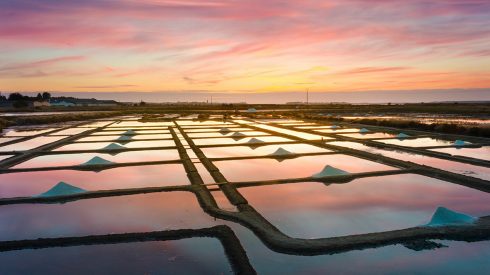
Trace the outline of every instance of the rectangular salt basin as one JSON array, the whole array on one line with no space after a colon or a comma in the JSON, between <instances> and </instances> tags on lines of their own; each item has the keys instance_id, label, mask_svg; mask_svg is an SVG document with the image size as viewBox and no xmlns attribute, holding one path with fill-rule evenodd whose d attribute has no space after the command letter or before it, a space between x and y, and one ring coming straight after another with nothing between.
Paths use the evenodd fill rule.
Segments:
<instances>
[{"instance_id":1,"label":"rectangular salt basin","mask_svg":"<svg viewBox=\"0 0 490 275\"><path fill-rule=\"evenodd\" d=\"M478 159L490 161L490 147L486 146L487 147L473 148L451 148L431 149L431 151L433 151L445 153L456 156L464 156L466 157Z\"/></svg>"},{"instance_id":2,"label":"rectangular salt basin","mask_svg":"<svg viewBox=\"0 0 490 275\"><path fill-rule=\"evenodd\" d=\"M37 137L32 139L16 143L0 147L0 151L20 151L29 150L51 143L67 137L64 136L58 136L56 137L52 136L48 137L40 136L42 137Z\"/></svg>"},{"instance_id":3,"label":"rectangular salt basin","mask_svg":"<svg viewBox=\"0 0 490 275\"><path fill-rule=\"evenodd\" d=\"M311 129L317 132L324 133L329 133L333 134L340 133L358 133L359 131L359 129L355 128L339 128L335 129Z\"/></svg>"},{"instance_id":4,"label":"rectangular salt basin","mask_svg":"<svg viewBox=\"0 0 490 275\"><path fill-rule=\"evenodd\" d=\"M81 236L120 233L143 232L183 229L195 229L214 226L216 222L213 218L203 212L194 194L190 192L175 191L171 192L152 193L79 200L61 204L31 204L5 205L0 212L0 241L45 238Z\"/></svg>"},{"instance_id":5,"label":"rectangular salt basin","mask_svg":"<svg viewBox=\"0 0 490 275\"><path fill-rule=\"evenodd\" d=\"M89 136L78 139L75 141L113 141L118 139L122 136L120 135L103 136L97 135L99 136ZM167 134L154 134L150 135L133 135L129 136L132 140L157 139L171 139L173 135Z\"/></svg>"},{"instance_id":6,"label":"rectangular salt basin","mask_svg":"<svg viewBox=\"0 0 490 275\"><path fill-rule=\"evenodd\" d=\"M261 156L268 155L273 153L280 148L282 148L292 153L309 153L332 152L329 150L325 149L311 145L303 144L286 144L282 145L272 145L262 146L254 149L248 146L221 147L202 148L203 153L209 158L222 158L231 157L254 156Z\"/></svg>"},{"instance_id":7,"label":"rectangular salt basin","mask_svg":"<svg viewBox=\"0 0 490 275\"><path fill-rule=\"evenodd\" d=\"M190 129L183 129L184 132L189 133L205 133L210 132L219 133L220 128L194 128ZM235 131L248 131L252 130L251 128L239 127L233 127L232 130Z\"/></svg>"},{"instance_id":8,"label":"rectangular salt basin","mask_svg":"<svg viewBox=\"0 0 490 275\"><path fill-rule=\"evenodd\" d=\"M385 150L366 146L360 143L352 142L328 142L327 144L351 148L385 156L401 160L428 166L447 171L486 180L490 180L490 168L453 161L443 159L405 152L393 150Z\"/></svg>"},{"instance_id":9,"label":"rectangular salt basin","mask_svg":"<svg viewBox=\"0 0 490 275\"><path fill-rule=\"evenodd\" d=\"M367 133L363 134L359 133L349 134L341 134L341 136L352 137L352 138L363 139L383 138L392 138L396 136L393 134L387 133L377 132L375 133Z\"/></svg>"},{"instance_id":10,"label":"rectangular salt basin","mask_svg":"<svg viewBox=\"0 0 490 275\"><path fill-rule=\"evenodd\" d=\"M174 126L174 122L146 122L128 121L124 121L122 122L113 124L107 127L110 128L121 128L126 127L124 128L139 127L162 127Z\"/></svg>"},{"instance_id":11,"label":"rectangular salt basin","mask_svg":"<svg viewBox=\"0 0 490 275\"><path fill-rule=\"evenodd\" d=\"M222 137L226 136L230 137L235 133L240 133L246 136L270 136L270 134L260 131L243 131L245 132L238 131L234 132L233 130L229 132L219 132L199 133L188 133L188 136L192 138L205 138Z\"/></svg>"},{"instance_id":12,"label":"rectangular salt basin","mask_svg":"<svg viewBox=\"0 0 490 275\"><path fill-rule=\"evenodd\" d=\"M126 129L114 131L112 130L108 130L104 131L104 130L93 133L91 136L98 135L121 135L125 133L126 131L131 130L135 132L137 134L170 134L170 131L165 129L151 130L138 130L137 128L135 129Z\"/></svg>"},{"instance_id":13,"label":"rectangular salt basin","mask_svg":"<svg viewBox=\"0 0 490 275\"><path fill-rule=\"evenodd\" d=\"M174 147L176 143L172 140L154 140L150 141L133 141L126 143L122 144L117 142L99 142L77 143L73 143L65 145L52 151L59 151L80 150L85 150L102 149L107 146L113 143L118 144L127 148L136 148L159 147Z\"/></svg>"},{"instance_id":14,"label":"rectangular salt basin","mask_svg":"<svg viewBox=\"0 0 490 275\"><path fill-rule=\"evenodd\" d=\"M0 161L8 158L14 156L12 155L0 155Z\"/></svg>"},{"instance_id":15,"label":"rectangular salt basin","mask_svg":"<svg viewBox=\"0 0 490 275\"><path fill-rule=\"evenodd\" d=\"M94 129L96 128L83 128L73 127L75 128L71 128L63 130L53 133L49 134L52 135L74 135L79 134L83 132L89 131Z\"/></svg>"},{"instance_id":16,"label":"rectangular salt basin","mask_svg":"<svg viewBox=\"0 0 490 275\"><path fill-rule=\"evenodd\" d=\"M197 145L210 145L231 144L241 144L246 143L253 138L248 137L247 138L236 140L232 138L213 138L197 139L193 139L194 143ZM266 136L262 137L259 137L255 138L258 139L264 142L287 142L292 141L292 140L280 137L272 136ZM260 145L260 143L254 144L256 143L252 144L255 146Z\"/></svg>"},{"instance_id":17,"label":"rectangular salt basin","mask_svg":"<svg viewBox=\"0 0 490 275\"><path fill-rule=\"evenodd\" d=\"M186 173L182 164L162 164L158 165L131 166L108 169L99 172L87 171L65 170L41 171L14 173L0 174L0 198L25 197L38 195L49 190L61 181L66 183L88 191L151 187L183 185L187 185L190 183Z\"/></svg>"},{"instance_id":18,"label":"rectangular salt basin","mask_svg":"<svg viewBox=\"0 0 490 275\"><path fill-rule=\"evenodd\" d=\"M11 141L19 139L18 137L0 137L0 147L2 143L11 142Z\"/></svg>"},{"instance_id":19,"label":"rectangular salt basin","mask_svg":"<svg viewBox=\"0 0 490 275\"><path fill-rule=\"evenodd\" d=\"M329 137L325 137L318 135L306 133L299 131L291 130L273 126L260 124L255 126L256 127L272 131L283 134L289 135L303 139L310 140L317 140L330 139Z\"/></svg>"},{"instance_id":20,"label":"rectangular salt basin","mask_svg":"<svg viewBox=\"0 0 490 275\"><path fill-rule=\"evenodd\" d=\"M12 168L23 168L46 167L69 166L80 165L88 161L97 156L109 161L117 163L123 163L142 162L155 161L176 160L180 159L178 151L174 149L169 149L167 150L132 151L118 153L117 155L104 154L100 153L63 154L53 155L44 155L33 158L15 166Z\"/></svg>"},{"instance_id":21,"label":"rectangular salt basin","mask_svg":"<svg viewBox=\"0 0 490 275\"><path fill-rule=\"evenodd\" d=\"M213 126L220 125L231 125L234 123L232 122L217 121L211 120L204 120L200 121L196 120L178 120L175 122L179 125L184 126L198 126L209 125Z\"/></svg>"},{"instance_id":22,"label":"rectangular salt basin","mask_svg":"<svg viewBox=\"0 0 490 275\"><path fill-rule=\"evenodd\" d=\"M350 156L339 154L333 155L307 156L283 160L269 159L253 159L225 161L217 161L213 162L228 180L233 182L244 181L254 181L280 179L308 177L321 172L325 166L329 165L335 168L343 170L350 173L356 173L377 171L396 170L397 168Z\"/></svg>"},{"instance_id":23,"label":"rectangular salt basin","mask_svg":"<svg viewBox=\"0 0 490 275\"><path fill-rule=\"evenodd\" d=\"M369 178L357 179L349 183L324 185L316 182L310 182L254 187L240 188L239 191L257 211L283 232L291 237L306 238L316 238L342 236L402 229L419 226L428 223L438 206L442 206L477 217L490 214L490 194L462 186L419 175L406 174Z\"/></svg>"},{"instance_id":24,"label":"rectangular salt basin","mask_svg":"<svg viewBox=\"0 0 490 275\"><path fill-rule=\"evenodd\" d=\"M0 135L2 137L20 137L31 136L40 134L55 130L56 128L49 128L35 129L31 129L23 131L24 130L18 129L8 128L3 131Z\"/></svg>"},{"instance_id":25,"label":"rectangular salt basin","mask_svg":"<svg viewBox=\"0 0 490 275\"><path fill-rule=\"evenodd\" d=\"M451 145L455 142L450 141L432 138L417 138L415 139L395 139L379 140L378 142L403 146L414 147L419 147L438 146L446 146Z\"/></svg>"},{"instance_id":26,"label":"rectangular salt basin","mask_svg":"<svg viewBox=\"0 0 490 275\"><path fill-rule=\"evenodd\" d=\"M230 272L231 268L219 239L197 237L193 238L165 241L152 241L111 244L35 249L29 249L14 251L0 252L0 273L5 274L64 274L68 273L87 274L160 274L164 270L166 274L225 274Z\"/></svg>"}]
</instances>

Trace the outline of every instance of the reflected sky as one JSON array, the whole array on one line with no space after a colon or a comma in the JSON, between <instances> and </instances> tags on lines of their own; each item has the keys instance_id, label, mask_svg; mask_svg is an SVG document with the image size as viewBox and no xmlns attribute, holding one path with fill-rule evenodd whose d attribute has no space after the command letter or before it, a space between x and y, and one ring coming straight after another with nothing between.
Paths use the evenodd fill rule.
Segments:
<instances>
[{"instance_id":1,"label":"reflected sky","mask_svg":"<svg viewBox=\"0 0 490 275\"><path fill-rule=\"evenodd\" d=\"M241 144L246 143L252 138L248 137L247 138L236 140L232 138L215 138L195 139L193 140L196 145L209 145L230 144ZM292 141L292 140L285 138L273 136L265 136L261 137L256 138L264 142L287 142Z\"/></svg>"},{"instance_id":2,"label":"reflected sky","mask_svg":"<svg viewBox=\"0 0 490 275\"><path fill-rule=\"evenodd\" d=\"M115 155L96 153L67 154L49 155L45 155L33 158L13 167L14 168L50 167L79 165L84 163L96 156L98 156L109 161L119 163L142 162L152 161L175 160L181 159L177 150L173 149L168 150L160 150L138 151L129 151L120 153Z\"/></svg>"},{"instance_id":3,"label":"reflected sky","mask_svg":"<svg viewBox=\"0 0 490 275\"><path fill-rule=\"evenodd\" d=\"M486 146L488 147L474 148L450 148L432 149L432 151L434 151L446 153L453 155L462 156L479 159L490 161L490 147Z\"/></svg>"},{"instance_id":4,"label":"reflected sky","mask_svg":"<svg viewBox=\"0 0 490 275\"><path fill-rule=\"evenodd\" d=\"M254 208L285 233L293 237L312 238L329 237L400 229L417 226L427 223L438 206L443 206L461 212L476 216L490 215L490 194L484 192L422 176L410 174L358 179L346 184L332 184L328 186L321 183L312 182L241 188L239 190Z\"/></svg>"},{"instance_id":5,"label":"reflected sky","mask_svg":"<svg viewBox=\"0 0 490 275\"><path fill-rule=\"evenodd\" d=\"M65 182L78 187L89 191L119 189L124 188L135 188L161 186L182 185L188 185L189 181L182 164L165 164L163 165L131 166L103 170L99 172L87 171L63 170L0 174L0 198L6 198L28 196L36 195L45 192L61 181Z\"/></svg>"},{"instance_id":6,"label":"reflected sky","mask_svg":"<svg viewBox=\"0 0 490 275\"><path fill-rule=\"evenodd\" d=\"M419 147L438 146L443 146L452 145L453 143L452 141L430 138L418 138L416 139L395 139L379 140L379 142L403 146L414 147Z\"/></svg>"},{"instance_id":7,"label":"reflected sky","mask_svg":"<svg viewBox=\"0 0 490 275\"><path fill-rule=\"evenodd\" d=\"M208 238L191 238L172 241L166 241L138 242L122 244L82 246L2 252L0 254L0 273L5 274L65 274L69 268L71 274L232 274L231 269L221 244L218 239Z\"/></svg>"},{"instance_id":8,"label":"reflected sky","mask_svg":"<svg viewBox=\"0 0 490 275\"><path fill-rule=\"evenodd\" d=\"M102 198L81 200L62 204L36 204L12 205L2 206L0 213L0 240L13 240L52 237L61 237L133 232L144 232L180 229L195 229L212 226L216 224L213 218L204 213L200 207L194 194L187 192L172 192L168 193L155 193Z\"/></svg>"},{"instance_id":9,"label":"reflected sky","mask_svg":"<svg viewBox=\"0 0 490 275\"><path fill-rule=\"evenodd\" d=\"M311 145L305 144L286 144L282 145L271 145L263 146L253 149L248 146L218 147L202 148L202 150L208 158L238 157L245 156L262 156L271 154L275 152L278 148L282 148L292 153L307 153L328 152L332 151Z\"/></svg>"},{"instance_id":10,"label":"reflected sky","mask_svg":"<svg viewBox=\"0 0 490 275\"><path fill-rule=\"evenodd\" d=\"M17 151L28 150L36 148L59 140L65 138L65 136L55 136L57 137L51 136L47 137L41 136L42 137L37 137L32 139L16 143L0 147L0 151Z\"/></svg>"},{"instance_id":11,"label":"reflected sky","mask_svg":"<svg viewBox=\"0 0 490 275\"><path fill-rule=\"evenodd\" d=\"M490 168L463 163L432 157L425 156L416 154L393 150L385 150L371 147L355 142L327 142L329 144L351 148L368 152L375 154L380 154L389 157L405 161L408 161L452 172L482 179L490 180Z\"/></svg>"},{"instance_id":12,"label":"reflected sky","mask_svg":"<svg viewBox=\"0 0 490 275\"><path fill-rule=\"evenodd\" d=\"M311 156L300 157L292 159L285 159L280 162L274 159L255 159L224 161L216 161L215 164L229 181L250 181L280 179L306 177L312 176L313 174L318 173L327 165L352 173L391 170L395 170L396 168L388 166L378 163L358 158L340 154L333 155Z\"/></svg>"}]
</instances>

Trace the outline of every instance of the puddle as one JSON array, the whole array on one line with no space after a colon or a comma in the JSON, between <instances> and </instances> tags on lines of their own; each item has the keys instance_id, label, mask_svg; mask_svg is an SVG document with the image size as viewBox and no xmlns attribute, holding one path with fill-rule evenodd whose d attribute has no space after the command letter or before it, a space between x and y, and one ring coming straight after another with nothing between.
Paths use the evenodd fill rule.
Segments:
<instances>
[{"instance_id":1,"label":"puddle","mask_svg":"<svg viewBox=\"0 0 490 275\"><path fill-rule=\"evenodd\" d=\"M101 135L97 136L89 136L75 140L78 141L111 141L116 140L122 136L120 135ZM159 134L143 135L135 134L137 135L132 135L130 136L132 140L157 139L171 139L173 135L167 134Z\"/></svg>"},{"instance_id":2,"label":"puddle","mask_svg":"<svg viewBox=\"0 0 490 275\"><path fill-rule=\"evenodd\" d=\"M178 160L180 158L177 150L171 149L167 150L159 150L137 151L133 151L123 152L116 155L97 153L66 154L64 154L39 156L12 167L15 168L51 167L79 165L88 161L94 157L98 156L109 161L117 163L145 162L150 161Z\"/></svg>"},{"instance_id":3,"label":"puddle","mask_svg":"<svg viewBox=\"0 0 490 275\"><path fill-rule=\"evenodd\" d=\"M78 143L72 143L58 148L52 151L82 150L86 150L101 149L113 143L111 140L106 142L100 142ZM174 140L154 140L150 141L132 141L128 143L120 144L127 148L134 148L157 147L166 147L175 146Z\"/></svg>"},{"instance_id":4,"label":"puddle","mask_svg":"<svg viewBox=\"0 0 490 275\"><path fill-rule=\"evenodd\" d=\"M186 174L184 168L181 164L165 164L163 165L131 166L109 169L98 172L86 171L64 170L0 174L0 198L6 198L32 196L43 193L61 181L65 182L88 191L106 190L132 188L153 187L163 186L186 185L190 184Z\"/></svg>"},{"instance_id":5,"label":"puddle","mask_svg":"<svg viewBox=\"0 0 490 275\"><path fill-rule=\"evenodd\" d=\"M438 206L442 206L475 216L482 216L490 214L490 194L462 186L445 182L422 176L410 174L358 179L346 184L332 184L328 186L321 183L311 182L241 188L239 190L254 208L286 234L293 237L310 238L330 237L386 231L412 227L427 223Z\"/></svg>"},{"instance_id":6,"label":"puddle","mask_svg":"<svg viewBox=\"0 0 490 275\"><path fill-rule=\"evenodd\" d=\"M396 168L370 161L341 154L333 155L311 156L300 157L292 159L285 159L280 162L274 159L255 159L224 161L216 161L215 164L229 181L237 182L238 181L252 181L293 178L308 177L320 172L326 165L330 165L336 168L352 173L391 170L396 170Z\"/></svg>"}]
</instances>

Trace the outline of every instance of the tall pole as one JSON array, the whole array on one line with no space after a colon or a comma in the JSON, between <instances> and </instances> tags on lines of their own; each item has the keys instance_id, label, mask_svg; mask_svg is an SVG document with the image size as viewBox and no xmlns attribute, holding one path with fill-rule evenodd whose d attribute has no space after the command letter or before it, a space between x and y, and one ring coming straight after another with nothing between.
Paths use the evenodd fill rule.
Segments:
<instances>
[{"instance_id":1,"label":"tall pole","mask_svg":"<svg viewBox=\"0 0 490 275\"><path fill-rule=\"evenodd\" d=\"M306 93L306 104L309 105L309 88L307 88Z\"/></svg>"}]
</instances>

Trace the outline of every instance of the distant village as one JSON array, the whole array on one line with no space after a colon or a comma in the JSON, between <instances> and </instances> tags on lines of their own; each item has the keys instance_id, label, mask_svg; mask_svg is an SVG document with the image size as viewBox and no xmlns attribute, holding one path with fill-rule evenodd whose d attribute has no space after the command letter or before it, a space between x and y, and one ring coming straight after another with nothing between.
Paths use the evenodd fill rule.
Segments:
<instances>
[{"instance_id":1,"label":"distant village","mask_svg":"<svg viewBox=\"0 0 490 275\"><path fill-rule=\"evenodd\" d=\"M90 99L83 99L71 97L56 97L52 96L49 92L44 92L42 93L38 93L37 96L27 96L20 93L11 93L7 96L0 94L0 108L10 109L11 108L47 107L51 106L66 107L76 107L84 106L82 107L95 106L116 106L120 104L113 100L100 100L92 98Z\"/></svg>"}]
</instances>

